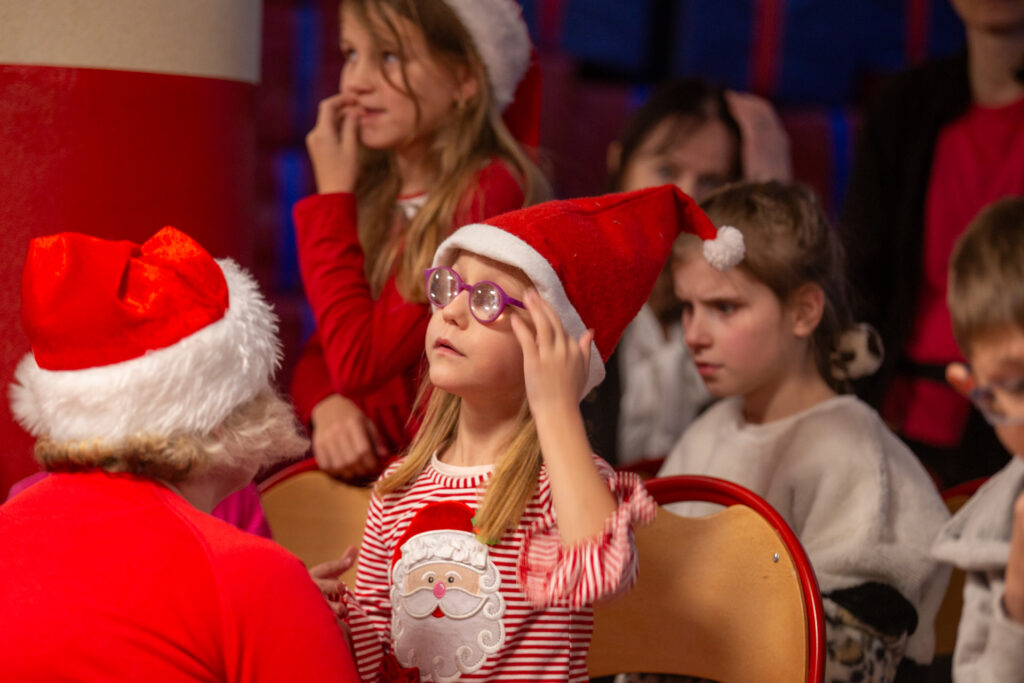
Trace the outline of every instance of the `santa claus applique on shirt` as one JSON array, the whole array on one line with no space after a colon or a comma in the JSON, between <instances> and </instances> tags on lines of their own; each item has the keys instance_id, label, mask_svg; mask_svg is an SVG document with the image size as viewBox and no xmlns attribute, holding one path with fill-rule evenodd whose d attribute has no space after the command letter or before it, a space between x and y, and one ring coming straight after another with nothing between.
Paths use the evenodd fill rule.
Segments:
<instances>
[{"instance_id":1,"label":"santa claus applique on shirt","mask_svg":"<svg viewBox=\"0 0 1024 683\"><path fill-rule=\"evenodd\" d=\"M476 538L472 525L473 509L461 502L443 502L428 505L417 513L399 543L393 559L391 574L392 634L395 657L403 667L417 667L424 679L442 683L457 680L461 675L478 671L490 656L502 649L506 635L503 619L507 608L500 592L501 576L490 556L488 546Z\"/></svg>"}]
</instances>

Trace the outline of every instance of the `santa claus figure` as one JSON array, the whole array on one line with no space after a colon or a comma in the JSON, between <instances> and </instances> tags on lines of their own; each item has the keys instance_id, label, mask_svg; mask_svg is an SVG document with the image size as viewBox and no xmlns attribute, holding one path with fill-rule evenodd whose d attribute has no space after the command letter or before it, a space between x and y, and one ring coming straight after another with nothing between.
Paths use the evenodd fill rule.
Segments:
<instances>
[{"instance_id":1,"label":"santa claus figure","mask_svg":"<svg viewBox=\"0 0 1024 683\"><path fill-rule=\"evenodd\" d=\"M401 666L418 668L423 680L442 682L457 680L462 674L476 672L490 655L500 650L506 638L502 619L505 613L505 601L499 591L501 583L500 573L489 556L488 547L476 537L472 524L473 510L463 503L445 502L426 506L416 515L398 547L392 569L391 602L393 606L392 627L395 654Z\"/></svg>"}]
</instances>

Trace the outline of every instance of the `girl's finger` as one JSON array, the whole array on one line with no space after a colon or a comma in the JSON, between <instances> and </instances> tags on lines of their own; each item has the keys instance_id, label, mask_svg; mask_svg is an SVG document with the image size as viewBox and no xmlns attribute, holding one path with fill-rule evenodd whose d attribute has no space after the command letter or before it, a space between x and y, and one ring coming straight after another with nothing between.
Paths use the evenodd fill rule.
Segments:
<instances>
[{"instance_id":1,"label":"girl's finger","mask_svg":"<svg viewBox=\"0 0 1024 683\"><path fill-rule=\"evenodd\" d=\"M351 151L354 159L356 147L358 140L359 112L357 107L350 107L346 110L341 129L341 142L344 148Z\"/></svg>"},{"instance_id":2,"label":"girl's finger","mask_svg":"<svg viewBox=\"0 0 1024 683\"><path fill-rule=\"evenodd\" d=\"M534 289L529 289L524 296L524 303L530 313L535 329L536 344L540 348L548 347L552 344L554 332L550 315L550 308L547 303Z\"/></svg>"},{"instance_id":3,"label":"girl's finger","mask_svg":"<svg viewBox=\"0 0 1024 683\"><path fill-rule=\"evenodd\" d=\"M510 321L513 333L521 346L524 356L524 361L529 362L536 356L536 339L528 324L517 316L512 316Z\"/></svg>"},{"instance_id":4,"label":"girl's finger","mask_svg":"<svg viewBox=\"0 0 1024 683\"><path fill-rule=\"evenodd\" d=\"M345 105L340 93L326 98L319 103L318 111L317 124L325 124L336 125L340 118Z\"/></svg>"},{"instance_id":5,"label":"girl's finger","mask_svg":"<svg viewBox=\"0 0 1024 683\"><path fill-rule=\"evenodd\" d=\"M586 372L589 368L589 363L592 350L592 345L591 345L595 335L595 330L591 327L579 338L579 346L583 362L583 367Z\"/></svg>"}]
</instances>

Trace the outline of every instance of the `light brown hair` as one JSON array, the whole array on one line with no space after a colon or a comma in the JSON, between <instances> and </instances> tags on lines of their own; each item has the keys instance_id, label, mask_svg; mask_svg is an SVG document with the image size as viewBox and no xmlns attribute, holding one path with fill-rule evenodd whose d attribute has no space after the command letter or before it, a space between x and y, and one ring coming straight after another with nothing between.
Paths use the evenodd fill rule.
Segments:
<instances>
[{"instance_id":1,"label":"light brown hair","mask_svg":"<svg viewBox=\"0 0 1024 683\"><path fill-rule=\"evenodd\" d=\"M818 285L824 293L825 303L822 318L811 337L811 349L819 374L836 392L850 391L847 382L833 376L833 356L841 334L852 327L853 322L844 276L844 253L839 242L812 190L802 184L772 181L761 183L744 183L727 186L711 195L700 205L715 226L732 225L742 232L745 244L745 256L738 266L771 289L782 303L807 282ZM674 262L684 262L700 251L700 239L684 233L676 243L673 253Z\"/></svg>"},{"instance_id":2,"label":"light brown hair","mask_svg":"<svg viewBox=\"0 0 1024 683\"><path fill-rule=\"evenodd\" d=\"M969 356L972 342L982 335L1003 328L1014 327L1024 332L1024 197L1008 197L990 204L977 215L955 244L950 260L947 302L951 314L953 333L958 345L965 356Z\"/></svg>"},{"instance_id":3,"label":"light brown hair","mask_svg":"<svg viewBox=\"0 0 1024 683\"><path fill-rule=\"evenodd\" d=\"M366 254L366 274L373 292L377 294L394 271L399 291L409 301L425 302L423 272L430 264L437 247L450 231L458 210L482 201L482 196L463 197L477 173L496 157L507 163L524 187L524 206L550 198L550 190L541 173L510 134L496 108L486 70L467 30L444 0L345 0L344 5L370 30L378 44L396 45L400 54L404 48L393 17L403 17L418 27L423 33L432 57L453 70L466 67L479 85L475 95L452 110L434 134L427 161L436 180L428 190L428 200L402 231L391 231L400 181L392 151L360 149L359 173L355 193L359 204L359 238ZM419 106L411 90L402 64L402 83L392 85L412 99L419 117Z\"/></svg>"},{"instance_id":4,"label":"light brown hair","mask_svg":"<svg viewBox=\"0 0 1024 683\"><path fill-rule=\"evenodd\" d=\"M234 468L246 465L257 468L302 455L310 445L296 419L293 407L273 392L267 391L236 407L222 423L206 434L141 435L114 444L99 438L87 441L54 441L42 436L35 444L34 456L45 471L80 471L92 469L137 474L176 483L218 468Z\"/></svg>"}]
</instances>

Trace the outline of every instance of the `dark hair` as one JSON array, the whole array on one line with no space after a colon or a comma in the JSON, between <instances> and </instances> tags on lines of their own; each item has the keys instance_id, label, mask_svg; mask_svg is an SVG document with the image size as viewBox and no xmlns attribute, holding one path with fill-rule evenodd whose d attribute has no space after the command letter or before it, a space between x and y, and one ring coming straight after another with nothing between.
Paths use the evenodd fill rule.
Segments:
<instances>
[{"instance_id":1,"label":"dark hair","mask_svg":"<svg viewBox=\"0 0 1024 683\"><path fill-rule=\"evenodd\" d=\"M690 127L694 122L699 124L712 120L721 120L728 130L731 138L736 142L734 156L731 162L732 176L730 180L740 180L743 171L739 153L741 138L740 130L728 107L724 97L724 89L698 78L685 78L661 84L651 96L632 116L623 128L617 140L621 149L618 167L610 173L609 184L611 190L616 191L621 188L622 174L637 149L656 126L666 119L679 119L679 125ZM678 135L671 135L672 140L684 137L686 133L681 129Z\"/></svg>"},{"instance_id":2,"label":"dark hair","mask_svg":"<svg viewBox=\"0 0 1024 683\"><path fill-rule=\"evenodd\" d=\"M762 183L742 183L728 186L714 193L702 202L701 207L716 226L732 225L742 232L746 248L744 257L738 266L771 289L780 300L784 301L799 288L808 283L816 284L823 290L825 302L822 318L811 337L811 348L817 368L823 379L836 391L847 392L849 387L846 379L838 379L833 371L834 354L839 347L840 335L854 327L844 272L844 254L842 246L812 190L803 184L770 181ZM699 246L699 240L684 234L674 248L674 259L682 260L692 256L691 251Z\"/></svg>"}]
</instances>

